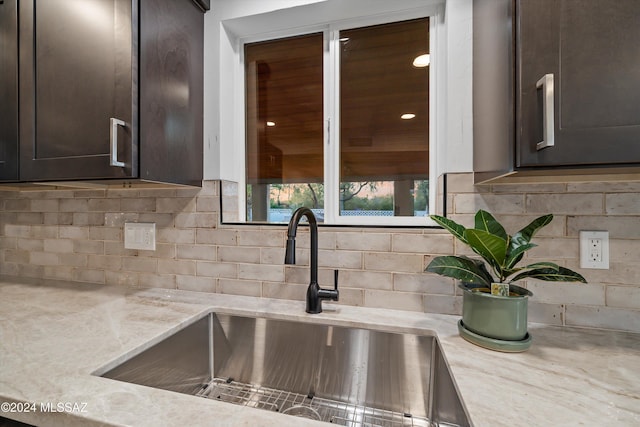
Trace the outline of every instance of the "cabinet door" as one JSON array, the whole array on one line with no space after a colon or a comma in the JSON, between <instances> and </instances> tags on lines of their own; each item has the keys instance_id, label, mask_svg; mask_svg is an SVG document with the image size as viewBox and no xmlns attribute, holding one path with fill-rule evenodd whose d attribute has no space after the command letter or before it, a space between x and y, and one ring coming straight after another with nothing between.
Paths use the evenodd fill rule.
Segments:
<instances>
[{"instance_id":1,"label":"cabinet door","mask_svg":"<svg viewBox=\"0 0 640 427\"><path fill-rule=\"evenodd\" d=\"M21 80L20 85L20 179L25 180L51 180L131 177L137 175L137 149L133 145L137 140L137 51L133 47L136 39L135 28L131 22L137 22L136 1L126 0L56 0L38 1L20 1L20 31L19 35ZM114 126L114 135L117 139L117 160L125 166L111 166L111 118L124 122L124 126Z\"/></svg>"},{"instance_id":2,"label":"cabinet door","mask_svg":"<svg viewBox=\"0 0 640 427\"><path fill-rule=\"evenodd\" d=\"M516 3L518 20L516 77L517 83L517 167L537 166L608 165L640 163L640 2L636 0L521 0ZM554 126L554 146L538 150L537 145L543 138L543 88L537 89L536 84L545 74L553 74L554 80L553 114Z\"/></svg>"},{"instance_id":3,"label":"cabinet door","mask_svg":"<svg viewBox=\"0 0 640 427\"><path fill-rule=\"evenodd\" d=\"M18 180L18 65L17 18L17 0L7 0L0 3L0 124L0 181Z\"/></svg>"}]
</instances>

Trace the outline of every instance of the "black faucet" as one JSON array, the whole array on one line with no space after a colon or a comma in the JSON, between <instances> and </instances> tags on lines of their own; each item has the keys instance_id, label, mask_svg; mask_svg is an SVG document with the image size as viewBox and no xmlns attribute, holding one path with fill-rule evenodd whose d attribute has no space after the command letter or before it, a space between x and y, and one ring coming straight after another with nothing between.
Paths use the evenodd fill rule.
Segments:
<instances>
[{"instance_id":1,"label":"black faucet","mask_svg":"<svg viewBox=\"0 0 640 427\"><path fill-rule=\"evenodd\" d=\"M285 257L285 264L295 264L295 240L297 227L302 217L306 216L310 227L310 248L311 252L310 257L310 283L307 290L306 301L306 313L318 314L322 312L322 300L327 299L338 301L339 296L338 287L338 269L334 273L334 289L324 289L320 288L317 282L317 272L318 268L317 264L318 254L318 237L317 222L314 214L309 208L301 207L296 210L291 218L288 227Z\"/></svg>"}]
</instances>

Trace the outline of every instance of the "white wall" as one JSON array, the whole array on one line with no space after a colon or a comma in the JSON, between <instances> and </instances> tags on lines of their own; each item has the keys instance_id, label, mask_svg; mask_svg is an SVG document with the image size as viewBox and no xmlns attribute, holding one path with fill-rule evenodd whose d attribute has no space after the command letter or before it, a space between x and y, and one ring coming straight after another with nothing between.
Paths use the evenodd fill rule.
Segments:
<instances>
[{"instance_id":1,"label":"white wall","mask_svg":"<svg viewBox=\"0 0 640 427\"><path fill-rule=\"evenodd\" d=\"M287 28L322 24L336 20L353 18L365 15L370 16L434 6L443 0L212 0L212 10L205 15L204 159L204 176L206 180L219 179L238 181L244 172L237 166L243 157L239 149L245 143L239 133L243 128L243 120L238 111L243 94L239 93L235 81L243 75L238 67L239 58L235 43L238 38L273 32ZM438 117L438 138L440 142L437 153L439 168L438 173L472 171L471 52L472 22L472 0L446 0L443 30L438 48L447 52L439 72L443 75L444 86L438 93Z\"/></svg>"}]
</instances>

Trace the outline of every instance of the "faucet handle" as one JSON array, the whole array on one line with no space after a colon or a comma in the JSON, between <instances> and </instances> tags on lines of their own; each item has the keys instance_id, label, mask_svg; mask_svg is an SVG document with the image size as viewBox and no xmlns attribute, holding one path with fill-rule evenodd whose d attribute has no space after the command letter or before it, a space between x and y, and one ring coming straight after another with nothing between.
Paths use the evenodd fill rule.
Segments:
<instances>
[{"instance_id":1,"label":"faucet handle","mask_svg":"<svg viewBox=\"0 0 640 427\"><path fill-rule=\"evenodd\" d=\"M338 291L338 280L339 270L335 269L334 272L334 290Z\"/></svg>"}]
</instances>

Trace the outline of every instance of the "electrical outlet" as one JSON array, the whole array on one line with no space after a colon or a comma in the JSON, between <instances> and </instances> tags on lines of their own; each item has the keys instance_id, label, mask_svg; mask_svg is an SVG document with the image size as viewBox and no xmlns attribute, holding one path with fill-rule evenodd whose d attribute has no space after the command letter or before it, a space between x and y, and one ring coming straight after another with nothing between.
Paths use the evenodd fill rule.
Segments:
<instances>
[{"instance_id":1,"label":"electrical outlet","mask_svg":"<svg viewBox=\"0 0 640 427\"><path fill-rule=\"evenodd\" d=\"M155 223L125 223L124 232L124 243L125 249L150 250L156 250L155 233Z\"/></svg>"},{"instance_id":2,"label":"electrical outlet","mask_svg":"<svg viewBox=\"0 0 640 427\"><path fill-rule=\"evenodd\" d=\"M609 269L609 236L607 231L580 231L580 267L590 269Z\"/></svg>"}]
</instances>

